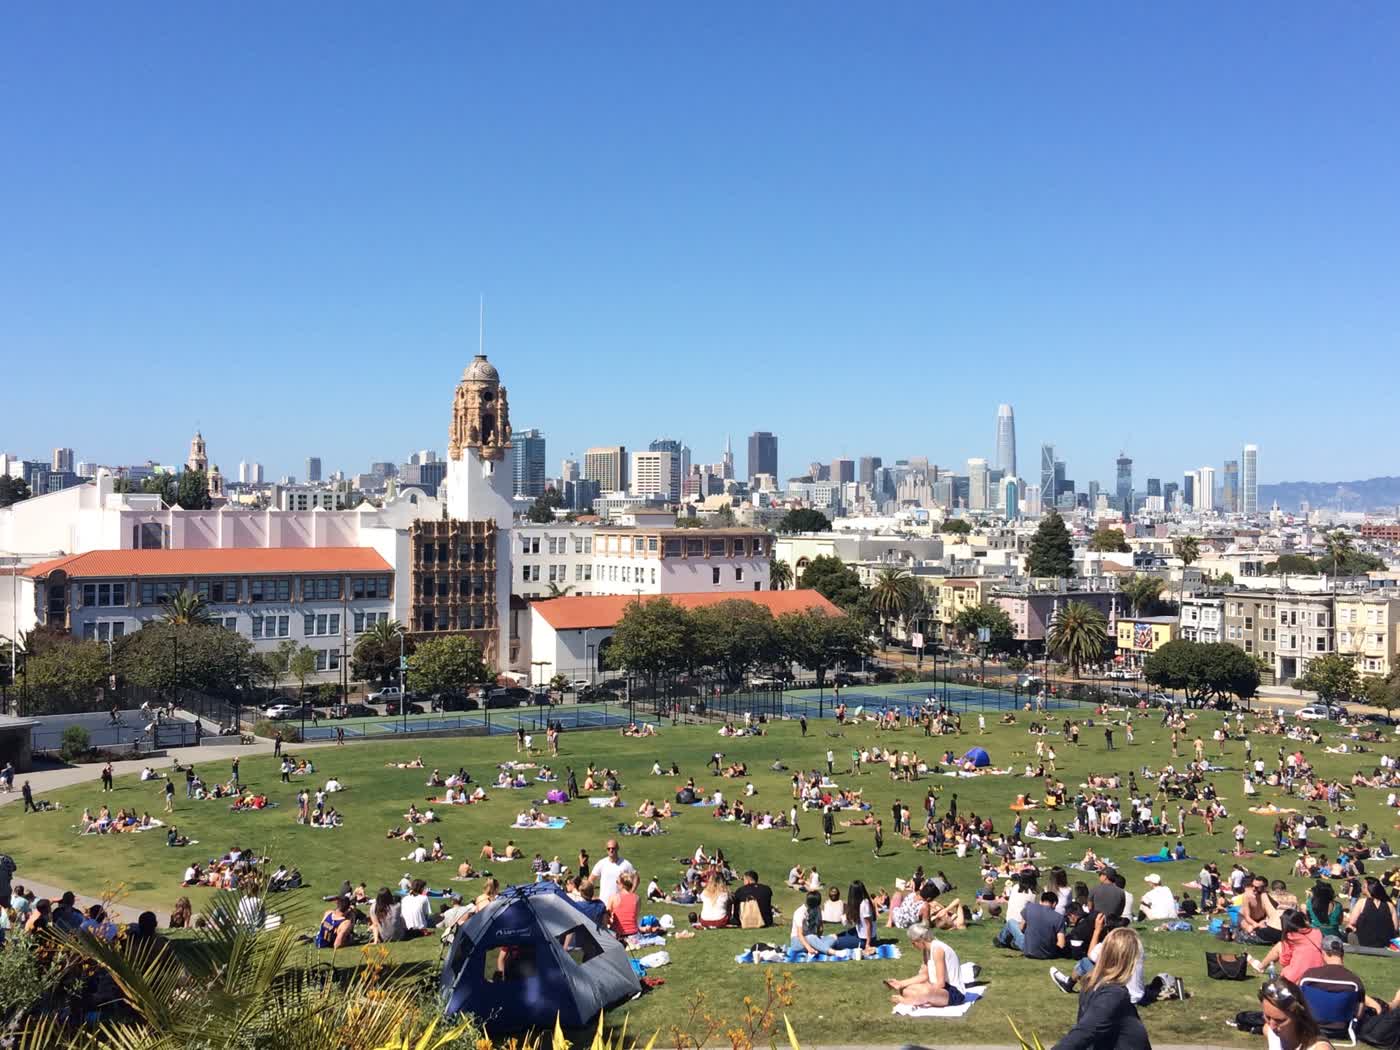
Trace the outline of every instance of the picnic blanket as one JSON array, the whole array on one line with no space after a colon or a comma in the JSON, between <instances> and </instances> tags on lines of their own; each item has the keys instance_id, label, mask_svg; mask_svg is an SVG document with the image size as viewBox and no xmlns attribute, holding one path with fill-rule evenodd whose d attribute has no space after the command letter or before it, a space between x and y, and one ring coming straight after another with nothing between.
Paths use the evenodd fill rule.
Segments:
<instances>
[{"instance_id":1,"label":"picnic blanket","mask_svg":"<svg viewBox=\"0 0 1400 1050\"><path fill-rule=\"evenodd\" d=\"M528 823L523 825L518 823L511 826L516 830L556 830L563 829L568 823L567 818L557 817L551 817L543 824Z\"/></svg>"},{"instance_id":2,"label":"picnic blanket","mask_svg":"<svg viewBox=\"0 0 1400 1050\"><path fill-rule=\"evenodd\" d=\"M900 1004L892 1008L893 1014L909 1017L928 1017L951 1018L964 1016L985 994L984 990L975 991L967 989L965 1001L957 1006L934 1007L930 1006L915 1006L908 1004Z\"/></svg>"},{"instance_id":3,"label":"picnic blanket","mask_svg":"<svg viewBox=\"0 0 1400 1050\"><path fill-rule=\"evenodd\" d=\"M1061 842L1072 841L1069 836L1029 835L1025 837L1041 841L1054 842Z\"/></svg>"},{"instance_id":4,"label":"picnic blanket","mask_svg":"<svg viewBox=\"0 0 1400 1050\"><path fill-rule=\"evenodd\" d=\"M1157 854L1147 855L1136 856L1132 859L1147 864L1171 862L1179 860L1192 860L1197 858L1185 857L1183 858L1169 857L1164 858Z\"/></svg>"},{"instance_id":5,"label":"picnic blanket","mask_svg":"<svg viewBox=\"0 0 1400 1050\"><path fill-rule=\"evenodd\" d=\"M602 808L621 808L609 797L589 797L587 800L590 806Z\"/></svg>"},{"instance_id":6,"label":"picnic blanket","mask_svg":"<svg viewBox=\"0 0 1400 1050\"><path fill-rule=\"evenodd\" d=\"M858 949L837 950L825 955L815 955L805 952L782 949L755 952L751 949L736 956L735 962L742 964L781 963L792 964L850 962L867 961ZM896 959L902 957L898 945L888 944L877 945L875 956L870 959Z\"/></svg>"}]
</instances>

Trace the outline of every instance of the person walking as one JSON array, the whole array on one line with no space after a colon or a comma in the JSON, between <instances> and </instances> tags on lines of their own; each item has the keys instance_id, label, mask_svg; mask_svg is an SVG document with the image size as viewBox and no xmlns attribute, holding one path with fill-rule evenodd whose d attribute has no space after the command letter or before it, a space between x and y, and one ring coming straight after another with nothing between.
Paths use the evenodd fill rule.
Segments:
<instances>
[{"instance_id":1,"label":"person walking","mask_svg":"<svg viewBox=\"0 0 1400 1050\"><path fill-rule=\"evenodd\" d=\"M104 793L113 791L113 769L112 765L109 761L102 769L101 774L102 789Z\"/></svg>"},{"instance_id":2,"label":"person walking","mask_svg":"<svg viewBox=\"0 0 1400 1050\"><path fill-rule=\"evenodd\" d=\"M896 799L893 803L891 809L893 824L893 832L897 835L901 834L902 828L902 820L903 808L900 800Z\"/></svg>"},{"instance_id":3,"label":"person walking","mask_svg":"<svg viewBox=\"0 0 1400 1050\"><path fill-rule=\"evenodd\" d=\"M791 831L791 841L795 843L799 842L800 831L799 820L799 808L794 804L790 809L789 820Z\"/></svg>"},{"instance_id":4,"label":"person walking","mask_svg":"<svg viewBox=\"0 0 1400 1050\"><path fill-rule=\"evenodd\" d=\"M1104 732L1106 743L1106 749L1110 751L1114 750L1113 733L1112 727L1106 725Z\"/></svg>"},{"instance_id":5,"label":"person walking","mask_svg":"<svg viewBox=\"0 0 1400 1050\"><path fill-rule=\"evenodd\" d=\"M880 857L883 844L883 826L881 821L877 819L874 826L873 839L873 856L878 859Z\"/></svg>"},{"instance_id":6,"label":"person walking","mask_svg":"<svg viewBox=\"0 0 1400 1050\"><path fill-rule=\"evenodd\" d=\"M23 813L26 814L31 811L38 812L38 808L34 802L32 790L30 783L27 779L22 785L21 791L23 800L24 808Z\"/></svg>"},{"instance_id":7,"label":"person walking","mask_svg":"<svg viewBox=\"0 0 1400 1050\"><path fill-rule=\"evenodd\" d=\"M194 795L194 786L196 775L192 764L185 769L185 777L186 795L187 799L193 799Z\"/></svg>"},{"instance_id":8,"label":"person walking","mask_svg":"<svg viewBox=\"0 0 1400 1050\"><path fill-rule=\"evenodd\" d=\"M834 752L830 749L828 749L826 755L826 761L829 778L834 772Z\"/></svg>"},{"instance_id":9,"label":"person walking","mask_svg":"<svg viewBox=\"0 0 1400 1050\"><path fill-rule=\"evenodd\" d=\"M801 732L801 736L805 738L808 734L808 722L805 713L800 716L799 723Z\"/></svg>"},{"instance_id":10,"label":"person walking","mask_svg":"<svg viewBox=\"0 0 1400 1050\"><path fill-rule=\"evenodd\" d=\"M831 846L834 832L834 814L832 805L829 802L822 807L822 823L824 840L825 846Z\"/></svg>"},{"instance_id":11,"label":"person walking","mask_svg":"<svg viewBox=\"0 0 1400 1050\"><path fill-rule=\"evenodd\" d=\"M282 731L278 729L274 738L274 757L280 757L282 753L282 748L283 740Z\"/></svg>"},{"instance_id":12,"label":"person walking","mask_svg":"<svg viewBox=\"0 0 1400 1050\"><path fill-rule=\"evenodd\" d=\"M236 791L240 785L239 775L240 761L240 756L234 756L231 763L231 783Z\"/></svg>"},{"instance_id":13,"label":"person walking","mask_svg":"<svg viewBox=\"0 0 1400 1050\"><path fill-rule=\"evenodd\" d=\"M170 779L166 777L164 789L164 812L172 814L175 810L175 791L174 782Z\"/></svg>"}]
</instances>

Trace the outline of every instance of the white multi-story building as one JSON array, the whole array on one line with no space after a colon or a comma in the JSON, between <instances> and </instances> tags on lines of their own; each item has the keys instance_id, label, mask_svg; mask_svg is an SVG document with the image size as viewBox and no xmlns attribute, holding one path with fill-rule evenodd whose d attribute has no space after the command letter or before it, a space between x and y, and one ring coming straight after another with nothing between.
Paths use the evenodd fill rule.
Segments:
<instances>
[{"instance_id":1,"label":"white multi-story building","mask_svg":"<svg viewBox=\"0 0 1400 1050\"><path fill-rule=\"evenodd\" d=\"M680 495L678 491L673 494L673 487L679 489L678 457L675 453L664 451L634 451L631 455L631 493L646 498L674 499Z\"/></svg>"},{"instance_id":2,"label":"white multi-story building","mask_svg":"<svg viewBox=\"0 0 1400 1050\"><path fill-rule=\"evenodd\" d=\"M1258 446L1254 444L1245 444L1242 453L1239 504L1239 508L1242 514L1248 517L1255 516L1258 512Z\"/></svg>"},{"instance_id":3,"label":"white multi-story building","mask_svg":"<svg viewBox=\"0 0 1400 1050\"><path fill-rule=\"evenodd\" d=\"M1206 643L1218 643L1224 641L1224 598L1201 595L1190 595L1182 597L1180 613L1179 634L1182 639Z\"/></svg>"},{"instance_id":4,"label":"white multi-story building","mask_svg":"<svg viewBox=\"0 0 1400 1050\"><path fill-rule=\"evenodd\" d=\"M1195 509L1202 512L1212 512L1215 508L1215 471L1213 467L1203 466L1196 472L1195 491Z\"/></svg>"},{"instance_id":5,"label":"white multi-story building","mask_svg":"<svg viewBox=\"0 0 1400 1050\"><path fill-rule=\"evenodd\" d=\"M1305 674L1309 663L1315 658L1335 651L1332 596L1328 594L1304 594L1293 591L1278 592L1276 605L1277 613L1277 639L1275 653L1275 678L1281 684L1285 684Z\"/></svg>"}]
</instances>

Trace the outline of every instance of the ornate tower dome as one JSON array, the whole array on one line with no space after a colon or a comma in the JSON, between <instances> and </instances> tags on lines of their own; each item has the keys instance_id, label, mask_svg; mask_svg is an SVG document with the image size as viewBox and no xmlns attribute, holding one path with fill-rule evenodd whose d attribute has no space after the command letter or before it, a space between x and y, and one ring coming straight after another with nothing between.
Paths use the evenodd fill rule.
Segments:
<instances>
[{"instance_id":1,"label":"ornate tower dome","mask_svg":"<svg viewBox=\"0 0 1400 1050\"><path fill-rule=\"evenodd\" d=\"M461 459L465 450L472 449L482 460L501 460L511 445L511 430L506 390L500 383L499 373L483 354L478 354L465 370L455 392L448 450L449 459Z\"/></svg>"}]
</instances>

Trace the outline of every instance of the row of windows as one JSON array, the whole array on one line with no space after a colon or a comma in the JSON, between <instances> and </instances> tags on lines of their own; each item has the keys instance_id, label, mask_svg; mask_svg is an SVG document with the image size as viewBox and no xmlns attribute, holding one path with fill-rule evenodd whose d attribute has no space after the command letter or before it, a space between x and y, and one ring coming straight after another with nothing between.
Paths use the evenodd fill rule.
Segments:
<instances>
[{"instance_id":1,"label":"row of windows","mask_svg":"<svg viewBox=\"0 0 1400 1050\"><path fill-rule=\"evenodd\" d=\"M1369 606L1366 610L1365 624L1370 625L1384 625L1386 621L1385 610ZM1354 607L1338 609L1338 622L1356 625L1360 623L1359 610Z\"/></svg>"},{"instance_id":2,"label":"row of windows","mask_svg":"<svg viewBox=\"0 0 1400 1050\"><path fill-rule=\"evenodd\" d=\"M454 616L451 610L423 610L418 617L418 629L422 631L435 631L482 629L486 628L486 612L483 606L460 608Z\"/></svg>"},{"instance_id":3,"label":"row of windows","mask_svg":"<svg viewBox=\"0 0 1400 1050\"><path fill-rule=\"evenodd\" d=\"M88 622L83 625L83 639L88 640L108 641L119 639L125 635L125 624L120 621L102 621L100 622Z\"/></svg>"},{"instance_id":4,"label":"row of windows","mask_svg":"<svg viewBox=\"0 0 1400 1050\"><path fill-rule=\"evenodd\" d=\"M1363 632L1359 632L1342 631L1339 637L1339 646L1351 646L1354 640L1356 645L1369 644L1375 646L1384 646L1386 636L1382 633L1375 633L1368 636Z\"/></svg>"},{"instance_id":5,"label":"row of windows","mask_svg":"<svg viewBox=\"0 0 1400 1050\"><path fill-rule=\"evenodd\" d=\"M450 560L451 550L450 543L443 541L438 542L424 541L417 544L417 558L425 564L446 563ZM458 546L457 555L460 561L484 562L486 556L485 545L482 541L470 542L463 539Z\"/></svg>"},{"instance_id":6,"label":"row of windows","mask_svg":"<svg viewBox=\"0 0 1400 1050\"><path fill-rule=\"evenodd\" d=\"M353 615L354 633L361 633L377 624L388 620L388 612L367 612L356 610Z\"/></svg>"},{"instance_id":7,"label":"row of windows","mask_svg":"<svg viewBox=\"0 0 1400 1050\"><path fill-rule=\"evenodd\" d=\"M303 636L317 636L336 635L340 633L340 613L320 613L318 614L304 614Z\"/></svg>"},{"instance_id":8,"label":"row of windows","mask_svg":"<svg viewBox=\"0 0 1400 1050\"><path fill-rule=\"evenodd\" d=\"M431 575L419 575L416 581L416 593L421 597L448 597L452 591L452 582L450 576L435 577ZM484 574L466 574L459 578L457 584L457 594L462 597L483 597L486 593L486 578Z\"/></svg>"},{"instance_id":9,"label":"row of windows","mask_svg":"<svg viewBox=\"0 0 1400 1050\"><path fill-rule=\"evenodd\" d=\"M238 602L242 593L241 580L237 577L196 579L192 591L206 602L213 604ZM125 606L127 602L127 584L123 582L87 583L81 585L81 599L83 607L102 607ZM291 594L291 577L255 577L248 580L249 601L288 601ZM303 576L301 586L301 600L339 600L341 596L341 578L337 576ZM185 580L168 579L143 582L139 585L140 602L144 605L158 604L180 593L186 586ZM387 599L390 595L390 576L353 577L350 592L354 599Z\"/></svg>"},{"instance_id":10,"label":"row of windows","mask_svg":"<svg viewBox=\"0 0 1400 1050\"><path fill-rule=\"evenodd\" d=\"M251 637L255 639L266 638L284 638L289 637L290 629L290 615L255 615L251 617L252 623Z\"/></svg>"},{"instance_id":11,"label":"row of windows","mask_svg":"<svg viewBox=\"0 0 1400 1050\"><path fill-rule=\"evenodd\" d=\"M340 669L341 652L338 648L329 650L315 650L316 661L314 666L318 672Z\"/></svg>"}]
</instances>

